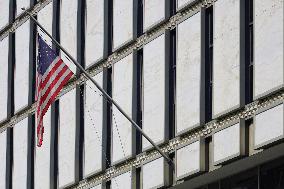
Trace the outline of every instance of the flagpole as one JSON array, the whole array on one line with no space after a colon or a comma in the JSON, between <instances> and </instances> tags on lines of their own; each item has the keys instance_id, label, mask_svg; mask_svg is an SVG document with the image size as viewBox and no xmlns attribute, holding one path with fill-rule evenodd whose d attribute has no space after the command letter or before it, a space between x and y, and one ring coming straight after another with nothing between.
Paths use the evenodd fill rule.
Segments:
<instances>
[{"instance_id":1,"label":"flagpole","mask_svg":"<svg viewBox=\"0 0 284 189\"><path fill-rule=\"evenodd\" d=\"M79 70L83 72L87 77L87 78L91 80L91 81L102 93L125 117L126 118L131 122L135 129L139 131L154 147L166 160L170 165L174 166L174 162L154 143L149 137L127 114L123 110L104 90L87 72L67 51L67 50L60 45L57 41L57 40L53 38L53 36L49 34L46 30L33 16L30 12L26 11L26 12L34 22L34 23L42 29L45 34L49 36L58 48L59 48L69 57ZM22 10L27 10L24 8L22 8Z\"/></svg>"}]
</instances>

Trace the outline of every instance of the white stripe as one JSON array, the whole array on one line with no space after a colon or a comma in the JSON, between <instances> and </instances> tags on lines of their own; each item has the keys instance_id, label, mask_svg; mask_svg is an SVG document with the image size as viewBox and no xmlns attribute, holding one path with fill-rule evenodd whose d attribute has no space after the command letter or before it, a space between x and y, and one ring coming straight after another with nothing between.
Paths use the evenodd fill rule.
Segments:
<instances>
[{"instance_id":1,"label":"white stripe","mask_svg":"<svg viewBox=\"0 0 284 189\"><path fill-rule=\"evenodd\" d=\"M60 59L60 58L58 55L54 60L49 66L42 77L42 81L44 81L48 74Z\"/></svg>"},{"instance_id":2,"label":"white stripe","mask_svg":"<svg viewBox=\"0 0 284 189\"><path fill-rule=\"evenodd\" d=\"M59 86L63 81L70 72L71 74L71 72L68 68L63 75L61 77L56 84L48 94L48 95L44 102L43 102L41 106L43 107L42 110L43 110L52 96L58 88Z\"/></svg>"},{"instance_id":3,"label":"white stripe","mask_svg":"<svg viewBox=\"0 0 284 189\"><path fill-rule=\"evenodd\" d=\"M43 89L42 87L42 93L40 94L45 94L47 89L48 89L49 85L53 82L53 79L54 81L60 71L64 68L65 64L63 62L56 70L53 74L49 79L44 87ZM42 82L44 81L42 78Z\"/></svg>"}]
</instances>

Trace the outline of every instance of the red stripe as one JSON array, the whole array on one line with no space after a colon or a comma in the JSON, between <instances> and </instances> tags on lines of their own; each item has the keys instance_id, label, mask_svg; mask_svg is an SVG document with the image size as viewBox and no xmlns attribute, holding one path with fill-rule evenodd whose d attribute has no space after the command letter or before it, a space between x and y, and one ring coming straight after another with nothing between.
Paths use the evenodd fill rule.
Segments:
<instances>
[{"instance_id":1,"label":"red stripe","mask_svg":"<svg viewBox=\"0 0 284 189\"><path fill-rule=\"evenodd\" d=\"M52 76L54 73L63 62L61 58L59 61L55 63L54 67L50 70L47 76L44 81L41 82L40 88L43 88Z\"/></svg>"},{"instance_id":2,"label":"red stripe","mask_svg":"<svg viewBox=\"0 0 284 189\"><path fill-rule=\"evenodd\" d=\"M74 73L70 72L61 83L57 89L53 94L44 108L43 109L41 118L42 117L43 117L47 111L49 107L51 104L51 102L52 104L59 93L60 91L63 87L68 81L72 76L73 74Z\"/></svg>"},{"instance_id":3,"label":"red stripe","mask_svg":"<svg viewBox=\"0 0 284 189\"><path fill-rule=\"evenodd\" d=\"M65 65L63 68L58 74L52 82L48 87L48 88L45 93L41 98L40 96L39 103L39 107L41 106L42 104L46 99L48 95L52 89L57 83L58 81L62 76L68 69L69 68ZM39 108L38 109L37 111L39 114Z\"/></svg>"}]
</instances>

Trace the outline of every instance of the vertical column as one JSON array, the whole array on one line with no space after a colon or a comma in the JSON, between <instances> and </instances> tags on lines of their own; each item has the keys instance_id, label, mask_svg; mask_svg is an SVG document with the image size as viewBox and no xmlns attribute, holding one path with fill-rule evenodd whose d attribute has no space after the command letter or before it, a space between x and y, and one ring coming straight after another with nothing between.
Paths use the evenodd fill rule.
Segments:
<instances>
[{"instance_id":1,"label":"vertical column","mask_svg":"<svg viewBox=\"0 0 284 189\"><path fill-rule=\"evenodd\" d=\"M9 42L8 63L8 94L7 119L11 118L14 114L14 77L15 57L15 33L10 33L9 36ZM7 137L6 158L6 189L12 189L12 180L13 160L13 128L7 128ZM11 23L15 20L16 8L16 0L10 0L9 9L9 23Z\"/></svg>"},{"instance_id":2,"label":"vertical column","mask_svg":"<svg viewBox=\"0 0 284 189\"><path fill-rule=\"evenodd\" d=\"M83 97L84 85L77 85L76 88L76 131L75 152L75 182L79 182L83 177L83 167L84 157L83 159L84 143L84 101ZM84 0L78 0L77 24L77 60L84 68L85 66L85 19L86 1ZM78 76L82 73L77 69L77 71L76 75Z\"/></svg>"},{"instance_id":3,"label":"vertical column","mask_svg":"<svg viewBox=\"0 0 284 189\"><path fill-rule=\"evenodd\" d=\"M52 189L56 189L57 187L58 179L57 174L58 176L58 128L59 122L58 124L59 116L58 118L59 112L59 102L57 99L51 106L51 136L50 157L50 188ZM52 30L52 34L54 38L58 41L60 41L60 30L59 32L60 24L60 4L61 4L60 0L54 0L53 3L53 11ZM59 49L57 49L54 45L53 47L59 55Z\"/></svg>"},{"instance_id":4,"label":"vertical column","mask_svg":"<svg viewBox=\"0 0 284 189\"><path fill-rule=\"evenodd\" d=\"M111 122L112 118L111 113L111 105L104 97L103 104L103 119L102 150L107 154L102 154L102 170L106 169L110 166L109 163L111 161L110 157L111 149ZM103 58L106 59L111 54L112 48L112 0L105 0L104 3L104 39ZM104 68L103 71L103 88L110 96L111 94L111 72L112 72L111 68ZM109 183L104 186L109 187Z\"/></svg>"},{"instance_id":5,"label":"vertical column","mask_svg":"<svg viewBox=\"0 0 284 189\"><path fill-rule=\"evenodd\" d=\"M35 101L35 87L36 67L36 36L37 32L36 30L36 26L34 22L30 22L30 34L29 55L29 61L30 59L29 66L29 87L28 106L32 105ZM28 148L27 169L27 188L34 188L34 162L35 156L34 158L35 142L35 115L33 114L28 117ZM31 0L30 3L30 7L34 6L37 2L36 0Z\"/></svg>"},{"instance_id":6,"label":"vertical column","mask_svg":"<svg viewBox=\"0 0 284 189\"><path fill-rule=\"evenodd\" d=\"M213 50L213 8L212 6L207 8L202 8L201 13L201 83L200 106L200 125L203 125L211 120L212 116L212 72Z\"/></svg>"}]
</instances>

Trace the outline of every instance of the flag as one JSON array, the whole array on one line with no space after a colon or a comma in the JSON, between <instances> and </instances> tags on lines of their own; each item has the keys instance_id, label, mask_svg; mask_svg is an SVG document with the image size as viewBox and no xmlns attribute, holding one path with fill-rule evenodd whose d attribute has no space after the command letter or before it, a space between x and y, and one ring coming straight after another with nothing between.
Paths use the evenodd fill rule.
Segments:
<instances>
[{"instance_id":1,"label":"flag","mask_svg":"<svg viewBox=\"0 0 284 189\"><path fill-rule=\"evenodd\" d=\"M36 107L37 129L37 145L40 146L42 145L44 129L43 124L43 118L49 107L53 103L63 87L73 75L73 73L68 67L50 46L44 41L40 35L38 35L38 60L37 65L36 88L36 101L37 105Z\"/></svg>"}]
</instances>

